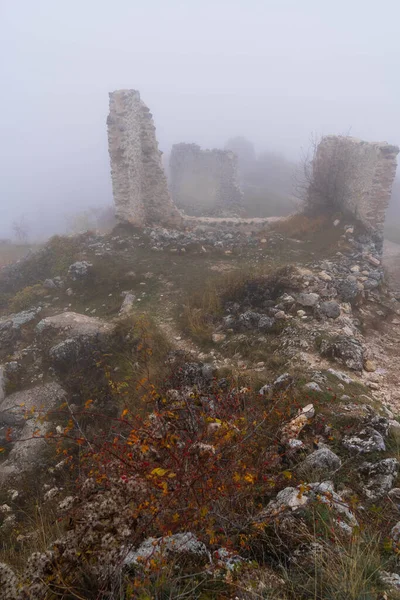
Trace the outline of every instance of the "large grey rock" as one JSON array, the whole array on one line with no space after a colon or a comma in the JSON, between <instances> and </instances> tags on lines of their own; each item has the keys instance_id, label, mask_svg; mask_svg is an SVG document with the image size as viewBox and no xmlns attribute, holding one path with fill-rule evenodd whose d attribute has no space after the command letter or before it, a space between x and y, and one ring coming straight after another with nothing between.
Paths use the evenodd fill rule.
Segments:
<instances>
[{"instance_id":1,"label":"large grey rock","mask_svg":"<svg viewBox=\"0 0 400 600\"><path fill-rule=\"evenodd\" d=\"M375 289L379 287L379 281L378 281L374 279L368 279L363 283L365 291L366 290L370 290Z\"/></svg>"},{"instance_id":2,"label":"large grey rock","mask_svg":"<svg viewBox=\"0 0 400 600\"><path fill-rule=\"evenodd\" d=\"M345 383L349 384L353 383L353 379L351 378L346 374L341 371L336 370L332 368L330 368L326 371L341 381Z\"/></svg>"},{"instance_id":3,"label":"large grey rock","mask_svg":"<svg viewBox=\"0 0 400 600\"><path fill-rule=\"evenodd\" d=\"M335 492L333 484L329 481L321 482L300 485L296 487L288 487L278 493L275 499L270 501L266 508L261 513L262 518L271 517L275 518L283 513L288 513L295 512L313 502L319 502L327 505L341 517L345 519L347 526L354 527L358 525L357 520L347 504L340 495Z\"/></svg>"},{"instance_id":4,"label":"large grey rock","mask_svg":"<svg viewBox=\"0 0 400 600\"><path fill-rule=\"evenodd\" d=\"M106 350L108 339L114 330L115 326L100 319L73 312L65 312L54 316L45 318L38 323L36 327L36 332L39 344L40 342L48 339L52 340L54 344L49 351L49 355L56 367L69 362L91 354L96 350Z\"/></svg>"},{"instance_id":5,"label":"large grey rock","mask_svg":"<svg viewBox=\"0 0 400 600\"><path fill-rule=\"evenodd\" d=\"M132 293L127 293L122 303L119 313L121 315L127 315L133 310L134 304L136 300L136 296Z\"/></svg>"},{"instance_id":6,"label":"large grey rock","mask_svg":"<svg viewBox=\"0 0 400 600\"><path fill-rule=\"evenodd\" d=\"M391 531L390 536L395 543L398 543L400 540L400 522L397 522L395 526L393 527Z\"/></svg>"},{"instance_id":7,"label":"large grey rock","mask_svg":"<svg viewBox=\"0 0 400 600\"><path fill-rule=\"evenodd\" d=\"M399 462L394 458L388 458L375 463L363 463L359 469L359 471L364 483L363 491L368 498L375 501L387 494L392 488L397 476L399 468Z\"/></svg>"},{"instance_id":8,"label":"large grey rock","mask_svg":"<svg viewBox=\"0 0 400 600\"><path fill-rule=\"evenodd\" d=\"M258 325L258 329L262 330L263 331L267 331L271 329L274 325L275 321L274 319L265 315L263 315L259 320Z\"/></svg>"},{"instance_id":9,"label":"large grey rock","mask_svg":"<svg viewBox=\"0 0 400 600\"><path fill-rule=\"evenodd\" d=\"M258 313L250 310L239 315L238 320L238 326L242 329L248 330L258 328L262 330L267 330L271 328L274 324L274 319L262 313Z\"/></svg>"},{"instance_id":10,"label":"large grey rock","mask_svg":"<svg viewBox=\"0 0 400 600\"><path fill-rule=\"evenodd\" d=\"M73 281L85 279L91 271L93 267L93 264L87 261L79 261L69 266L68 273Z\"/></svg>"},{"instance_id":11,"label":"large grey rock","mask_svg":"<svg viewBox=\"0 0 400 600\"><path fill-rule=\"evenodd\" d=\"M342 301L346 302L350 302L350 303L356 299L360 292L356 281L351 280L347 279L339 279L336 283L336 289Z\"/></svg>"},{"instance_id":12,"label":"large grey rock","mask_svg":"<svg viewBox=\"0 0 400 600\"><path fill-rule=\"evenodd\" d=\"M148 538L135 550L130 550L124 558L124 565L132 565L136 564L140 561L142 563L160 554L167 555L175 554L176 555L194 555L198 557L202 557L210 560L210 556L206 546L191 532L175 534L161 538Z\"/></svg>"},{"instance_id":13,"label":"large grey rock","mask_svg":"<svg viewBox=\"0 0 400 600\"><path fill-rule=\"evenodd\" d=\"M67 333L69 337L84 336L94 336L100 334L110 334L114 329L113 325L95 317L90 317L83 314L72 312L64 312L53 316L42 319L37 325L35 329L37 334L50 333Z\"/></svg>"},{"instance_id":14,"label":"large grey rock","mask_svg":"<svg viewBox=\"0 0 400 600\"><path fill-rule=\"evenodd\" d=\"M299 466L299 470L305 472L311 470L321 472L325 474L328 474L340 468L342 464L341 459L333 452L329 448L325 447L312 452Z\"/></svg>"},{"instance_id":15,"label":"large grey rock","mask_svg":"<svg viewBox=\"0 0 400 600\"><path fill-rule=\"evenodd\" d=\"M41 311L42 307L38 307L32 309L9 315L1 319L0 320L0 354L3 358L8 355L13 353L15 351L16 343L21 339L22 335L23 326L28 324L35 320Z\"/></svg>"},{"instance_id":16,"label":"large grey rock","mask_svg":"<svg viewBox=\"0 0 400 600\"><path fill-rule=\"evenodd\" d=\"M272 384L266 384L259 390L259 394L264 395L269 395L276 392L282 392L286 391L293 386L294 382L294 378L288 373L284 373L278 377Z\"/></svg>"},{"instance_id":17,"label":"large grey rock","mask_svg":"<svg viewBox=\"0 0 400 600\"><path fill-rule=\"evenodd\" d=\"M0 477L24 471L34 466L47 445L43 437L49 429L50 425L43 417L52 409L60 405L66 398L66 393L57 383L53 382L11 394L6 397L0 405L0 427L12 427L12 448L6 460L0 464Z\"/></svg>"},{"instance_id":18,"label":"large grey rock","mask_svg":"<svg viewBox=\"0 0 400 600\"><path fill-rule=\"evenodd\" d=\"M41 307L37 307L32 309L24 311L14 314L9 317L11 320L13 329L18 329L24 325L29 323L33 321L40 313L42 309Z\"/></svg>"},{"instance_id":19,"label":"large grey rock","mask_svg":"<svg viewBox=\"0 0 400 600\"><path fill-rule=\"evenodd\" d=\"M318 383L317 383L313 381L312 382L308 382L308 383L304 385L304 388L310 391L317 392L322 392L321 388Z\"/></svg>"},{"instance_id":20,"label":"large grey rock","mask_svg":"<svg viewBox=\"0 0 400 600\"><path fill-rule=\"evenodd\" d=\"M389 572L383 571L379 571L379 576L382 583L390 589L395 590L400 590L400 576L396 573Z\"/></svg>"},{"instance_id":21,"label":"large grey rock","mask_svg":"<svg viewBox=\"0 0 400 600\"><path fill-rule=\"evenodd\" d=\"M366 453L378 451L385 451L386 449L384 438L377 430L370 426L367 426L358 433L357 434L344 437L342 441L344 447L349 450L361 453Z\"/></svg>"},{"instance_id":22,"label":"large grey rock","mask_svg":"<svg viewBox=\"0 0 400 600\"><path fill-rule=\"evenodd\" d=\"M307 307L314 307L319 301L320 297L318 294L314 293L300 293L297 298L297 302L301 305Z\"/></svg>"},{"instance_id":23,"label":"large grey rock","mask_svg":"<svg viewBox=\"0 0 400 600\"><path fill-rule=\"evenodd\" d=\"M320 353L324 356L338 359L345 364L348 368L353 370L362 371L364 362L364 351L360 342L354 338L343 336L338 336L333 338L323 339L320 345Z\"/></svg>"},{"instance_id":24,"label":"large grey rock","mask_svg":"<svg viewBox=\"0 0 400 600\"><path fill-rule=\"evenodd\" d=\"M335 319L339 317L340 315L340 307L337 302L336 302L332 300L330 301L326 301L322 303L321 304L319 308L319 309L321 313L329 318Z\"/></svg>"}]
</instances>

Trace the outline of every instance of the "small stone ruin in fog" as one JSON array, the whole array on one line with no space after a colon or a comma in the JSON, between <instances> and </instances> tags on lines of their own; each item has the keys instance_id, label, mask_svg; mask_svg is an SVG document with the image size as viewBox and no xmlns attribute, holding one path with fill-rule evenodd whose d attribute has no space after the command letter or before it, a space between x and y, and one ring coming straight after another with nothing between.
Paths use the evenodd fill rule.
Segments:
<instances>
[{"instance_id":1,"label":"small stone ruin in fog","mask_svg":"<svg viewBox=\"0 0 400 600\"><path fill-rule=\"evenodd\" d=\"M313 164L313 177L308 191L311 204L317 205L334 204L344 211L353 215L372 234L379 243L383 240L383 235L386 211L389 204L393 182L396 174L398 147L382 142L368 142L349 137L331 135L323 137L317 148Z\"/></svg>"},{"instance_id":2,"label":"small stone ruin in fog","mask_svg":"<svg viewBox=\"0 0 400 600\"><path fill-rule=\"evenodd\" d=\"M170 182L172 198L177 206L189 215L202 216L238 216L242 212L243 194L239 185L237 156L232 152L218 149L204 150L195 144L180 143L173 146L171 152L169 165L170 169Z\"/></svg>"},{"instance_id":3,"label":"small stone ruin in fog","mask_svg":"<svg viewBox=\"0 0 400 600\"><path fill-rule=\"evenodd\" d=\"M240 212L243 196L238 183L236 155L229 151L217 150L205 151L195 144L178 144L173 147L170 163L172 199L169 192L166 176L162 164L151 113L135 90L118 90L110 93L110 111L107 122L113 192L117 216L120 220L140 226L149 225L160 225L168 227L179 227L196 223L196 220L220 222L230 216L237 216ZM312 203L321 205L334 203L343 210L355 216L378 241L382 241L385 216L396 171L398 147L385 143L371 143L344 136L325 136L317 148L313 164L313 175L308 194ZM234 219L250 227L259 227L269 219ZM211 215L212 219L200 219L199 215Z\"/></svg>"}]
</instances>

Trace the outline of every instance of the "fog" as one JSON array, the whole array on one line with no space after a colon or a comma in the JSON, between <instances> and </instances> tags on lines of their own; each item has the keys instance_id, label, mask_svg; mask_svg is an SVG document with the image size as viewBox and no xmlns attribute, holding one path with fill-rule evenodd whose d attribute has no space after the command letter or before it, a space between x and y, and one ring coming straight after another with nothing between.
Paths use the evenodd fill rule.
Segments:
<instances>
[{"instance_id":1,"label":"fog","mask_svg":"<svg viewBox=\"0 0 400 600\"><path fill-rule=\"evenodd\" d=\"M161 149L167 152L175 141L195 142L205 147L223 146L228 138L242 134L255 143L257 151L275 151L296 161L302 147L307 145L310 133L346 133L369 140L400 142L400 84L398 79L400 3L396 0L338 0L329 3L316 0L61 0L0 0L0 50L1 54L0 141L0 237L10 235L11 221L25 214L33 236L65 229L65 214L88 206L108 205L112 200L105 121L108 111L108 92L120 88L137 88L154 114Z\"/></svg>"}]
</instances>

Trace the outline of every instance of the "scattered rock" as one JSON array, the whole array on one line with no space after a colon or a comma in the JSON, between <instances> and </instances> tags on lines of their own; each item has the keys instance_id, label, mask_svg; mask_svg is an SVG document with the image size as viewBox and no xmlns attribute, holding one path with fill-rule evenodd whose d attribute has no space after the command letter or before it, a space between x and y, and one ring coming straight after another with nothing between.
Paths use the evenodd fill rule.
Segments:
<instances>
[{"instance_id":1,"label":"scattered rock","mask_svg":"<svg viewBox=\"0 0 400 600\"><path fill-rule=\"evenodd\" d=\"M306 384L305 383L304 388L310 391L317 392L323 392L317 382L310 382Z\"/></svg>"},{"instance_id":2,"label":"scattered rock","mask_svg":"<svg viewBox=\"0 0 400 600\"><path fill-rule=\"evenodd\" d=\"M162 554L190 555L190 554L210 560L210 555L204 543L200 541L192 532L179 533L161 538L149 538L142 543L136 550L132 550L128 552L124 559L124 565L133 565L139 562L144 563L155 556Z\"/></svg>"},{"instance_id":3,"label":"scattered rock","mask_svg":"<svg viewBox=\"0 0 400 600\"><path fill-rule=\"evenodd\" d=\"M273 384L266 384L259 390L259 394L264 395L269 395L275 392L282 392L286 391L293 386L294 382L294 378L288 373L284 373L275 380Z\"/></svg>"},{"instance_id":4,"label":"scattered rock","mask_svg":"<svg viewBox=\"0 0 400 600\"><path fill-rule=\"evenodd\" d=\"M311 453L299 466L299 472L305 472L311 470L327 474L337 470L341 467L342 463L341 459L326 446Z\"/></svg>"},{"instance_id":5,"label":"scattered rock","mask_svg":"<svg viewBox=\"0 0 400 600\"><path fill-rule=\"evenodd\" d=\"M219 343L223 342L226 338L226 335L221 333L213 333L212 336L212 341L215 343Z\"/></svg>"},{"instance_id":6,"label":"scattered rock","mask_svg":"<svg viewBox=\"0 0 400 600\"><path fill-rule=\"evenodd\" d=\"M350 303L356 299L360 292L358 285L356 280L342 279L338 279L335 284L337 292L343 302L348 302Z\"/></svg>"},{"instance_id":7,"label":"scattered rock","mask_svg":"<svg viewBox=\"0 0 400 600\"><path fill-rule=\"evenodd\" d=\"M308 307L314 307L319 301L320 297L318 294L314 293L300 293L297 298L297 302L303 306Z\"/></svg>"},{"instance_id":8,"label":"scattered rock","mask_svg":"<svg viewBox=\"0 0 400 600\"><path fill-rule=\"evenodd\" d=\"M87 335L91 336L101 334L109 334L114 330L114 326L111 324L94 317L89 317L83 314L68 311L53 316L42 319L36 326L36 331L39 335L45 332L60 332L67 333L71 336L76 336Z\"/></svg>"},{"instance_id":9,"label":"scattered rock","mask_svg":"<svg viewBox=\"0 0 400 600\"><path fill-rule=\"evenodd\" d=\"M400 589L400 576L396 573L392 573L384 571L379 571L379 576L382 583L390 589L394 590L399 589Z\"/></svg>"},{"instance_id":10,"label":"scattered rock","mask_svg":"<svg viewBox=\"0 0 400 600\"><path fill-rule=\"evenodd\" d=\"M91 271L93 267L93 264L87 261L79 261L69 266L68 273L74 282L75 281L85 279Z\"/></svg>"},{"instance_id":11,"label":"scattered rock","mask_svg":"<svg viewBox=\"0 0 400 600\"><path fill-rule=\"evenodd\" d=\"M286 319L287 316L285 312L283 311L278 311L274 316L275 319L278 320Z\"/></svg>"},{"instance_id":12,"label":"scattered rock","mask_svg":"<svg viewBox=\"0 0 400 600\"><path fill-rule=\"evenodd\" d=\"M370 254L366 256L366 258L370 263L371 264L375 266L379 266L381 263L381 261L377 259L377 258Z\"/></svg>"},{"instance_id":13,"label":"scattered rock","mask_svg":"<svg viewBox=\"0 0 400 600\"><path fill-rule=\"evenodd\" d=\"M133 310L134 304L136 300L136 296L132 293L128 292L125 296L120 309L119 314L123 316L128 314Z\"/></svg>"},{"instance_id":14,"label":"scattered rock","mask_svg":"<svg viewBox=\"0 0 400 600\"><path fill-rule=\"evenodd\" d=\"M363 463L359 469L359 472L363 480L364 484L363 490L366 496L371 500L375 501L382 497L390 491L397 476L399 468L399 462L394 458L388 458L375 463Z\"/></svg>"},{"instance_id":15,"label":"scattered rock","mask_svg":"<svg viewBox=\"0 0 400 600\"><path fill-rule=\"evenodd\" d=\"M48 445L43 437L50 427L50 423L40 418L50 410L65 401L67 393L56 383L50 383L15 393L5 398L0 406L0 425L13 426L13 443L12 448L6 460L0 464L0 477L33 468L42 451ZM34 431L38 432L34 438Z\"/></svg>"},{"instance_id":16,"label":"scattered rock","mask_svg":"<svg viewBox=\"0 0 400 600\"><path fill-rule=\"evenodd\" d=\"M332 281L332 277L325 271L322 271L318 273L319 278L324 281L327 282Z\"/></svg>"},{"instance_id":17,"label":"scattered rock","mask_svg":"<svg viewBox=\"0 0 400 600\"><path fill-rule=\"evenodd\" d=\"M338 336L333 338L323 339L320 345L320 352L322 356L336 358L342 361L348 368L353 370L362 371L364 360L364 352L361 343L354 338L343 336Z\"/></svg>"},{"instance_id":18,"label":"scattered rock","mask_svg":"<svg viewBox=\"0 0 400 600\"><path fill-rule=\"evenodd\" d=\"M43 283L43 287L47 289L57 289L57 286L53 279L46 279Z\"/></svg>"},{"instance_id":19,"label":"scattered rock","mask_svg":"<svg viewBox=\"0 0 400 600\"><path fill-rule=\"evenodd\" d=\"M321 313L329 318L336 319L340 316L340 307L337 302L336 302L332 300L330 301L326 301L320 304L319 310Z\"/></svg>"},{"instance_id":20,"label":"scattered rock","mask_svg":"<svg viewBox=\"0 0 400 600\"><path fill-rule=\"evenodd\" d=\"M366 359L364 363L364 370L368 372L375 372L377 368L375 363L371 360Z\"/></svg>"},{"instance_id":21,"label":"scattered rock","mask_svg":"<svg viewBox=\"0 0 400 600\"><path fill-rule=\"evenodd\" d=\"M385 442L383 436L375 429L373 427L367 426L358 433L359 434L344 437L342 442L344 447L349 450L361 453L366 453L378 451L385 451L386 449Z\"/></svg>"},{"instance_id":22,"label":"scattered rock","mask_svg":"<svg viewBox=\"0 0 400 600\"><path fill-rule=\"evenodd\" d=\"M284 443L288 443L289 439L290 440L296 439L305 426L315 415L315 410L313 404L308 404L299 411L299 414L282 428L281 437L281 441Z\"/></svg>"},{"instance_id":23,"label":"scattered rock","mask_svg":"<svg viewBox=\"0 0 400 600\"><path fill-rule=\"evenodd\" d=\"M391 531L390 536L395 543L398 543L400 540L400 522L397 522L395 526L393 527Z\"/></svg>"}]
</instances>

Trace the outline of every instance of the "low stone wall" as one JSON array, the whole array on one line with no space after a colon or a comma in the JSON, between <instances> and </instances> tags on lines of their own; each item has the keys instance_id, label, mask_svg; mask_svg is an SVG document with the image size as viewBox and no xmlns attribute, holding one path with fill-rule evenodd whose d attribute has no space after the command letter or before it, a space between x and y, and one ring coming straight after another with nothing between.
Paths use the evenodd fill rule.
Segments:
<instances>
[{"instance_id":1,"label":"low stone wall","mask_svg":"<svg viewBox=\"0 0 400 600\"><path fill-rule=\"evenodd\" d=\"M313 163L313 175L309 190L309 201L311 205L330 205L333 209L337 208L353 214L380 243L383 238L383 233L386 211L389 204L393 182L396 174L398 147L385 143L371 143L353 138L341 136L326 136L320 140Z\"/></svg>"},{"instance_id":2,"label":"low stone wall","mask_svg":"<svg viewBox=\"0 0 400 600\"><path fill-rule=\"evenodd\" d=\"M172 197L177 207L185 211L188 215L197 216L237 216L242 212L243 194L239 185L237 156L230 151L217 149L211 150L203 150L196 144L179 143L174 145L171 152L169 165L170 169L170 184Z\"/></svg>"},{"instance_id":3,"label":"low stone wall","mask_svg":"<svg viewBox=\"0 0 400 600\"><path fill-rule=\"evenodd\" d=\"M178 226L183 218L170 198L166 177L161 160L161 153L158 148L152 115L146 105L141 101L139 92L135 90L118 90L109 94L110 113L107 120L108 132L108 142L111 167L112 185L117 218L123 221L128 222L141 226L146 224L157 223L169 226Z\"/></svg>"}]
</instances>

